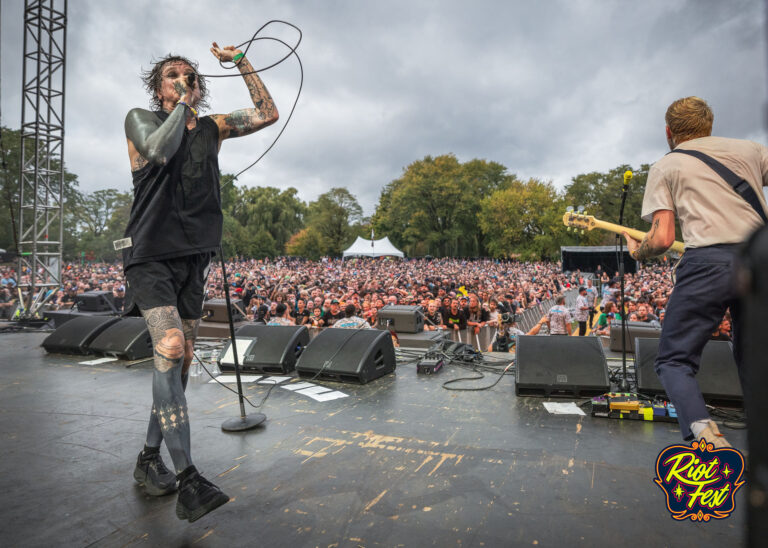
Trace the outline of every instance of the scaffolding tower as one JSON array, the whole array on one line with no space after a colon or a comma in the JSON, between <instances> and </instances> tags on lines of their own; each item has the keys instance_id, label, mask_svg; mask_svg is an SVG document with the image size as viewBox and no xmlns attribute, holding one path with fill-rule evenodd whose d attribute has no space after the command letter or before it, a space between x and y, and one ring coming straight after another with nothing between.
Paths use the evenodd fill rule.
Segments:
<instances>
[{"instance_id":1,"label":"scaffolding tower","mask_svg":"<svg viewBox=\"0 0 768 548\"><path fill-rule=\"evenodd\" d=\"M31 317L44 302L46 291L61 286L62 248L63 244L64 166L64 98L66 55L66 24L67 0L26 0L24 14L23 65L21 123L21 164L19 181L18 274L19 286L28 287L29 301L22 307L22 316Z\"/></svg>"}]
</instances>

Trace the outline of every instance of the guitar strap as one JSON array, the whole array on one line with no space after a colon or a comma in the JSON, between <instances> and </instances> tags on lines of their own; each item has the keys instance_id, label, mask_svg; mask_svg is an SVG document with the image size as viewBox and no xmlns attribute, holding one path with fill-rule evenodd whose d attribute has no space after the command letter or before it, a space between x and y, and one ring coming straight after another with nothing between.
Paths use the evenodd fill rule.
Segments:
<instances>
[{"instance_id":1,"label":"guitar strap","mask_svg":"<svg viewBox=\"0 0 768 548\"><path fill-rule=\"evenodd\" d=\"M764 224L768 224L768 219L759 200L757 195L751 185L717 160L708 155L696 150L676 149L669 153L683 153L697 158L705 163L726 181L744 200L748 202L761 218Z\"/></svg>"}]
</instances>

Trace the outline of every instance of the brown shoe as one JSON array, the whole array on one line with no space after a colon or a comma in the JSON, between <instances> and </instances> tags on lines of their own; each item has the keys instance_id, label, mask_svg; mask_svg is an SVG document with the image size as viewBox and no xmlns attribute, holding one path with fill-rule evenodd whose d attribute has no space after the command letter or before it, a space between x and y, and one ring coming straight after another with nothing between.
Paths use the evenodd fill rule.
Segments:
<instances>
[{"instance_id":1,"label":"brown shoe","mask_svg":"<svg viewBox=\"0 0 768 548\"><path fill-rule=\"evenodd\" d=\"M701 433L698 440L704 439L709 443L713 444L714 448L732 447L731 445L720 432L715 422L710 420L707 425Z\"/></svg>"}]
</instances>

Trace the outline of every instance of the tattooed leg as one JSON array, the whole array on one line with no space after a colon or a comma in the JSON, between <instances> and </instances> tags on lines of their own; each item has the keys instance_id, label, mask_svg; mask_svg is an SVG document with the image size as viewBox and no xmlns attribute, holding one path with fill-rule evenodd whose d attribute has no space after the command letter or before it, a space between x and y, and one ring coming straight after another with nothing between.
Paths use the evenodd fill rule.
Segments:
<instances>
[{"instance_id":1,"label":"tattooed leg","mask_svg":"<svg viewBox=\"0 0 768 548\"><path fill-rule=\"evenodd\" d=\"M148 427L145 445L152 448L159 448L163 440L162 430L157 417L155 408L153 403Z\"/></svg>"},{"instance_id":2,"label":"tattooed leg","mask_svg":"<svg viewBox=\"0 0 768 548\"><path fill-rule=\"evenodd\" d=\"M184 358L182 374L182 378L185 389L188 376L188 371L194 357L194 346L200 321L200 319L193 320L187 319L182 319L182 328L185 340Z\"/></svg>"},{"instance_id":3,"label":"tattooed leg","mask_svg":"<svg viewBox=\"0 0 768 548\"><path fill-rule=\"evenodd\" d=\"M146 320L155 351L155 369L153 379L153 406L147 438L147 445L151 447L159 447L159 440L164 439L177 473L191 466L190 428L182 379L182 369L185 351L184 333L182 329L182 322L175 307L167 306L141 310ZM153 426L154 421L159 428L159 432Z\"/></svg>"},{"instance_id":4,"label":"tattooed leg","mask_svg":"<svg viewBox=\"0 0 768 548\"><path fill-rule=\"evenodd\" d=\"M193 320L181 319L185 342L184 357L181 379L184 392L188 383L188 371L194 356L193 351L200 320L201 319ZM159 447L163 439L163 434L154 407L153 407L148 428L146 444L149 447Z\"/></svg>"}]
</instances>

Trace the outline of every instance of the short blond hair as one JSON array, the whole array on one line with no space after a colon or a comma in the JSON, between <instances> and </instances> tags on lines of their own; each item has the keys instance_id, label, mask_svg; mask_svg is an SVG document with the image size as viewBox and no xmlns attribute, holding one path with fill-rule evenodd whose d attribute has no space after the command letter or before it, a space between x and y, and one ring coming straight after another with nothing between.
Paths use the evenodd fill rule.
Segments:
<instances>
[{"instance_id":1,"label":"short blond hair","mask_svg":"<svg viewBox=\"0 0 768 548\"><path fill-rule=\"evenodd\" d=\"M669 128L673 136L678 143L688 140L711 135L714 117L713 113L709 105L701 98L694 96L677 99L668 107L665 117L666 124Z\"/></svg>"}]
</instances>

